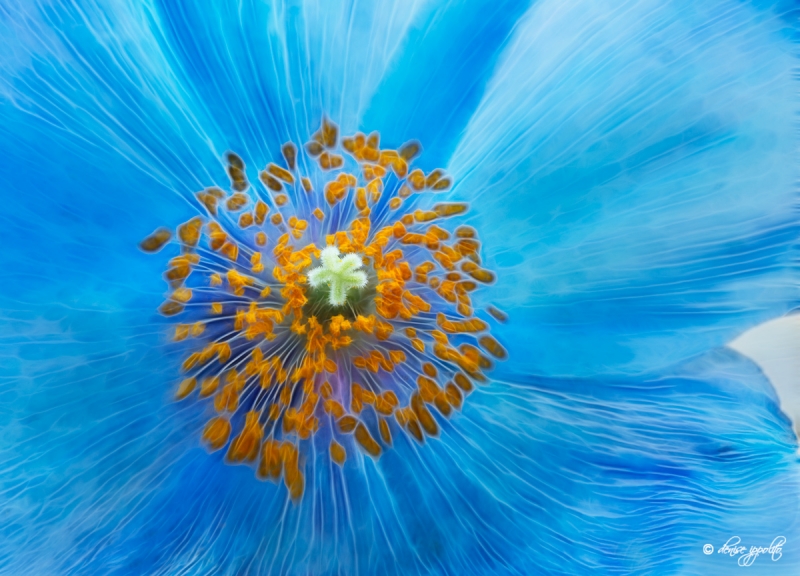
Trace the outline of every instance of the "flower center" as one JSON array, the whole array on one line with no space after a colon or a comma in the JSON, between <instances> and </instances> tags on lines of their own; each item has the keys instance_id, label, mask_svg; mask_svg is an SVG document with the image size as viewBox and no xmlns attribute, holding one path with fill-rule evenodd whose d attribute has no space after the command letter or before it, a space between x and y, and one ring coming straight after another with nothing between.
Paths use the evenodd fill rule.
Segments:
<instances>
[{"instance_id":1,"label":"flower center","mask_svg":"<svg viewBox=\"0 0 800 576\"><path fill-rule=\"evenodd\" d=\"M308 275L309 284L315 288L327 287L328 303L333 307L342 307L346 302L349 290L364 288L367 283L367 274L359 269L364 265L361 259L357 254L349 254L340 259L339 249L333 245L321 250L320 261L320 266L310 271Z\"/></svg>"},{"instance_id":2,"label":"flower center","mask_svg":"<svg viewBox=\"0 0 800 576\"><path fill-rule=\"evenodd\" d=\"M271 162L259 174L262 190L249 185L244 161L234 153L227 154L231 193L214 186L196 194L206 213L177 227L180 253L171 259L165 277L171 289L159 312L168 317L182 315L184 320L175 326L174 341L198 342L182 364L188 376L177 386L176 397L183 400L197 390L200 399L213 397L213 413L201 435L209 451L227 447L227 463L257 463L257 477L284 481L293 499L304 494L304 462L309 442L322 435L332 460L340 466L355 449L377 458L397 434L406 434L421 443L439 433L438 419L450 417L477 383L484 383L492 361L484 353L503 360L506 351L488 332L488 320L504 321L505 315L491 307L476 315L471 295L482 284L492 284L495 275L481 266L480 246L475 229L462 225L448 231L443 222L466 213L467 204L440 202L426 208L429 196L450 188L451 182L441 169L426 173L409 165L422 148L414 141L395 149L381 149L377 133L339 139L337 127L326 120L301 154L292 142L282 146L283 166ZM140 244L143 251L156 252L169 242L173 234L162 227Z\"/></svg>"}]
</instances>

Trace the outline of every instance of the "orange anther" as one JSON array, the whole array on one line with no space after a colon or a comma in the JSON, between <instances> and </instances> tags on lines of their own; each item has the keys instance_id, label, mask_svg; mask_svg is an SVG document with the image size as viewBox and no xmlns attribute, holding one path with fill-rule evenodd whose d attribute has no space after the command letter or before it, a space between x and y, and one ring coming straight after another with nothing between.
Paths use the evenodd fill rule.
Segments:
<instances>
[{"instance_id":1,"label":"orange anther","mask_svg":"<svg viewBox=\"0 0 800 576\"><path fill-rule=\"evenodd\" d=\"M221 253L226 256L232 261L236 261L238 254L238 246L231 242L226 242L220 249Z\"/></svg>"},{"instance_id":2,"label":"orange anther","mask_svg":"<svg viewBox=\"0 0 800 576\"><path fill-rule=\"evenodd\" d=\"M233 462L250 461L254 461L257 456L263 435L263 430L259 422L259 412L251 411L246 414L244 427L242 431L231 443L228 452L228 458Z\"/></svg>"},{"instance_id":3,"label":"orange anther","mask_svg":"<svg viewBox=\"0 0 800 576\"><path fill-rule=\"evenodd\" d=\"M374 392L370 390L366 389L361 389L361 398L363 403L370 404L374 404L377 398ZM377 352L379 358L382 358L381 352L373 351L371 352L373 353Z\"/></svg>"},{"instance_id":4,"label":"orange anther","mask_svg":"<svg viewBox=\"0 0 800 576\"><path fill-rule=\"evenodd\" d=\"M342 146L345 150L351 154L355 154L356 150L355 140L351 137L344 137L341 142Z\"/></svg>"},{"instance_id":5,"label":"orange anther","mask_svg":"<svg viewBox=\"0 0 800 576\"><path fill-rule=\"evenodd\" d=\"M202 436L203 440L205 440L211 450L217 450L221 448L227 443L231 430L231 426L229 421L222 417L215 417L210 420L205 427Z\"/></svg>"},{"instance_id":6,"label":"orange anther","mask_svg":"<svg viewBox=\"0 0 800 576\"><path fill-rule=\"evenodd\" d=\"M210 240L210 246L212 250L218 250L225 242L227 238L227 234L223 231L219 224L215 222L208 223L208 232Z\"/></svg>"},{"instance_id":7,"label":"orange anther","mask_svg":"<svg viewBox=\"0 0 800 576\"><path fill-rule=\"evenodd\" d=\"M259 464L258 475L262 478L269 478L276 479L280 477L282 470L282 461L278 443L273 440L268 440L262 445L261 456L261 460Z\"/></svg>"},{"instance_id":8,"label":"orange anther","mask_svg":"<svg viewBox=\"0 0 800 576\"><path fill-rule=\"evenodd\" d=\"M291 142L287 142L282 146L281 151L284 158L290 170L294 170L296 162L297 149L295 145Z\"/></svg>"},{"instance_id":9,"label":"orange anther","mask_svg":"<svg viewBox=\"0 0 800 576\"><path fill-rule=\"evenodd\" d=\"M444 174L444 172L440 169L436 169L429 173L429 174L425 180L425 186L432 187L435 183L439 181Z\"/></svg>"},{"instance_id":10,"label":"orange anther","mask_svg":"<svg viewBox=\"0 0 800 576\"><path fill-rule=\"evenodd\" d=\"M221 364L225 364L230 358L231 354L231 349L229 343L218 343L215 346L217 353L218 360Z\"/></svg>"},{"instance_id":11,"label":"orange anther","mask_svg":"<svg viewBox=\"0 0 800 576\"><path fill-rule=\"evenodd\" d=\"M442 217L448 217L460 214L466 212L468 208L468 204L464 203L442 203L440 204L436 204L433 209L436 214Z\"/></svg>"},{"instance_id":12,"label":"orange anther","mask_svg":"<svg viewBox=\"0 0 800 576\"><path fill-rule=\"evenodd\" d=\"M416 141L410 141L401 147L398 152L400 156L407 161L412 159L418 155L421 150L421 145Z\"/></svg>"},{"instance_id":13,"label":"orange anther","mask_svg":"<svg viewBox=\"0 0 800 576\"><path fill-rule=\"evenodd\" d=\"M461 373L456 373L454 377L455 382L463 391L468 392L472 390L473 386L470 380L466 376Z\"/></svg>"},{"instance_id":14,"label":"orange anther","mask_svg":"<svg viewBox=\"0 0 800 576\"><path fill-rule=\"evenodd\" d=\"M380 154L378 150L368 145L368 146L362 149L361 153L364 159L371 162L376 162L379 160Z\"/></svg>"},{"instance_id":15,"label":"orange anther","mask_svg":"<svg viewBox=\"0 0 800 576\"><path fill-rule=\"evenodd\" d=\"M325 381L320 388L320 394L324 399L328 399L332 396L333 392L332 386L329 382Z\"/></svg>"},{"instance_id":16,"label":"orange anther","mask_svg":"<svg viewBox=\"0 0 800 576\"><path fill-rule=\"evenodd\" d=\"M195 367L198 363L200 359L200 353L193 353L186 358L183 363L182 366L183 371L188 371Z\"/></svg>"},{"instance_id":17,"label":"orange anther","mask_svg":"<svg viewBox=\"0 0 800 576\"><path fill-rule=\"evenodd\" d=\"M279 192L283 190L283 186L280 181L271 174L265 170L260 172L259 176L264 185L271 190L275 192Z\"/></svg>"},{"instance_id":18,"label":"orange anther","mask_svg":"<svg viewBox=\"0 0 800 576\"><path fill-rule=\"evenodd\" d=\"M401 243L406 244L419 244L424 241L424 237L422 234L414 233L406 233L400 240Z\"/></svg>"},{"instance_id":19,"label":"orange anther","mask_svg":"<svg viewBox=\"0 0 800 576\"><path fill-rule=\"evenodd\" d=\"M238 406L238 402L239 400L235 382L225 385L222 389L215 397L214 402L215 409L219 412L227 411L231 412L235 412Z\"/></svg>"},{"instance_id":20,"label":"orange anther","mask_svg":"<svg viewBox=\"0 0 800 576\"><path fill-rule=\"evenodd\" d=\"M355 437L357 441L367 453L374 457L380 456L381 450L380 446L371 435L363 423L359 423L355 430Z\"/></svg>"},{"instance_id":21,"label":"orange anther","mask_svg":"<svg viewBox=\"0 0 800 576\"><path fill-rule=\"evenodd\" d=\"M469 272L470 276L482 283L492 283L495 279L495 275L491 272L487 270L483 269L479 269Z\"/></svg>"},{"instance_id":22,"label":"orange anther","mask_svg":"<svg viewBox=\"0 0 800 576\"><path fill-rule=\"evenodd\" d=\"M491 315L498 321L502 323L506 321L508 317L504 312L493 306L488 306L487 311Z\"/></svg>"},{"instance_id":23,"label":"orange anther","mask_svg":"<svg viewBox=\"0 0 800 576\"><path fill-rule=\"evenodd\" d=\"M378 202L380 198L383 189L383 185L382 181L378 178L371 180L367 185L366 191L369 195L370 199L373 204Z\"/></svg>"},{"instance_id":24,"label":"orange anther","mask_svg":"<svg viewBox=\"0 0 800 576\"><path fill-rule=\"evenodd\" d=\"M419 394L416 393L412 395L410 405L419 423L428 435L433 436L438 435L438 425L431 414L426 407Z\"/></svg>"},{"instance_id":25,"label":"orange anther","mask_svg":"<svg viewBox=\"0 0 800 576\"><path fill-rule=\"evenodd\" d=\"M498 341L491 336L485 335L479 339L479 344L486 350L495 357L502 360L507 358L507 351L500 345Z\"/></svg>"},{"instance_id":26,"label":"orange anther","mask_svg":"<svg viewBox=\"0 0 800 576\"><path fill-rule=\"evenodd\" d=\"M323 118L322 125L317 134L318 134L321 140L318 140L328 148L332 148L336 146L338 135L338 128L336 125L325 118ZM315 134L315 139L318 137Z\"/></svg>"},{"instance_id":27,"label":"orange anther","mask_svg":"<svg viewBox=\"0 0 800 576\"><path fill-rule=\"evenodd\" d=\"M467 226L460 226L455 230L455 234L457 238L475 238L477 234L474 228Z\"/></svg>"},{"instance_id":28,"label":"orange anther","mask_svg":"<svg viewBox=\"0 0 800 576\"><path fill-rule=\"evenodd\" d=\"M449 404L447 395L443 392L439 392L434 399L433 402L436 407L443 416L448 417L452 410L450 404Z\"/></svg>"},{"instance_id":29,"label":"orange anther","mask_svg":"<svg viewBox=\"0 0 800 576\"><path fill-rule=\"evenodd\" d=\"M435 341L441 344L448 344L448 338L446 334L438 330L433 330L430 332Z\"/></svg>"},{"instance_id":30,"label":"orange anther","mask_svg":"<svg viewBox=\"0 0 800 576\"><path fill-rule=\"evenodd\" d=\"M192 269L187 260L182 263L175 264L175 266L167 271L165 275L166 279L172 282L175 282L186 279L190 274Z\"/></svg>"},{"instance_id":31,"label":"orange anther","mask_svg":"<svg viewBox=\"0 0 800 576\"><path fill-rule=\"evenodd\" d=\"M332 399L328 399L323 402L323 408L325 412L330 413L333 417L337 419L341 418L345 414L345 410L343 406L338 402Z\"/></svg>"},{"instance_id":32,"label":"orange anther","mask_svg":"<svg viewBox=\"0 0 800 576\"><path fill-rule=\"evenodd\" d=\"M205 330L205 324L199 321L194 323L191 327L191 336L196 337L200 336Z\"/></svg>"},{"instance_id":33,"label":"orange anther","mask_svg":"<svg viewBox=\"0 0 800 576\"><path fill-rule=\"evenodd\" d=\"M413 307L419 310L426 312L430 311L431 305L422 298L412 293L407 290L406 289L403 293L404 299L408 301Z\"/></svg>"},{"instance_id":34,"label":"orange anther","mask_svg":"<svg viewBox=\"0 0 800 576\"><path fill-rule=\"evenodd\" d=\"M367 204L366 189L362 187L358 187L356 191L356 195L355 204L359 210L363 210L367 208Z\"/></svg>"},{"instance_id":35,"label":"orange anther","mask_svg":"<svg viewBox=\"0 0 800 576\"><path fill-rule=\"evenodd\" d=\"M210 214L217 216L217 203L218 199L213 195L205 191L196 193L197 199L203 204Z\"/></svg>"},{"instance_id":36,"label":"orange anther","mask_svg":"<svg viewBox=\"0 0 800 576\"><path fill-rule=\"evenodd\" d=\"M358 423L355 417L347 415L341 418L337 422L339 429L342 433L349 433L353 431L356 427Z\"/></svg>"},{"instance_id":37,"label":"orange anther","mask_svg":"<svg viewBox=\"0 0 800 576\"><path fill-rule=\"evenodd\" d=\"M331 159L331 155L327 152L322 152L319 157L319 161L320 167L324 170L330 170L332 167Z\"/></svg>"},{"instance_id":38,"label":"orange anther","mask_svg":"<svg viewBox=\"0 0 800 576\"><path fill-rule=\"evenodd\" d=\"M219 379L218 375L213 377L207 377L202 381L199 396L203 398L207 397L213 394L217 389L219 385Z\"/></svg>"},{"instance_id":39,"label":"orange anther","mask_svg":"<svg viewBox=\"0 0 800 576\"><path fill-rule=\"evenodd\" d=\"M238 272L234 269L230 269L226 274L227 280L231 288L236 295L243 295L245 286L252 286L255 281L252 277L246 276Z\"/></svg>"},{"instance_id":40,"label":"orange anther","mask_svg":"<svg viewBox=\"0 0 800 576\"><path fill-rule=\"evenodd\" d=\"M389 337L393 331L393 326L388 323L380 321L376 321L376 326L375 335L378 340L383 341L389 338Z\"/></svg>"},{"instance_id":41,"label":"orange anther","mask_svg":"<svg viewBox=\"0 0 800 576\"><path fill-rule=\"evenodd\" d=\"M381 397L376 397L375 402L375 410L379 413L386 416L391 415L393 411L393 407L385 398Z\"/></svg>"},{"instance_id":42,"label":"orange anther","mask_svg":"<svg viewBox=\"0 0 800 576\"><path fill-rule=\"evenodd\" d=\"M424 173L420 169L416 169L409 173L407 179L413 189L417 191L422 190L425 186L425 180Z\"/></svg>"},{"instance_id":43,"label":"orange anther","mask_svg":"<svg viewBox=\"0 0 800 576\"><path fill-rule=\"evenodd\" d=\"M407 424L407 428L414 438L420 443L424 443L424 437L417 418L412 411L408 417Z\"/></svg>"},{"instance_id":44,"label":"orange anther","mask_svg":"<svg viewBox=\"0 0 800 576\"><path fill-rule=\"evenodd\" d=\"M178 324L175 328L173 339L175 341L181 341L187 338L189 334L190 329L188 325Z\"/></svg>"},{"instance_id":45,"label":"orange anther","mask_svg":"<svg viewBox=\"0 0 800 576\"><path fill-rule=\"evenodd\" d=\"M436 382L427 377L421 375L417 377L417 382L421 398L426 402L432 402L435 397L440 391L440 389Z\"/></svg>"},{"instance_id":46,"label":"orange anther","mask_svg":"<svg viewBox=\"0 0 800 576\"><path fill-rule=\"evenodd\" d=\"M436 191L445 190L451 186L452 182L450 178L442 178L435 183L431 188Z\"/></svg>"},{"instance_id":47,"label":"orange anther","mask_svg":"<svg viewBox=\"0 0 800 576\"><path fill-rule=\"evenodd\" d=\"M339 465L343 465L346 459L346 453L344 447L340 444L332 440L330 446L330 454L333 461Z\"/></svg>"},{"instance_id":48,"label":"orange anther","mask_svg":"<svg viewBox=\"0 0 800 576\"><path fill-rule=\"evenodd\" d=\"M395 418L401 427L405 427L408 423L408 419L405 408L394 412Z\"/></svg>"},{"instance_id":49,"label":"orange anther","mask_svg":"<svg viewBox=\"0 0 800 576\"><path fill-rule=\"evenodd\" d=\"M389 427L387 421L383 419L379 419L379 430L381 437L385 444L390 445L392 444L392 439Z\"/></svg>"},{"instance_id":50,"label":"orange anther","mask_svg":"<svg viewBox=\"0 0 800 576\"><path fill-rule=\"evenodd\" d=\"M294 184L294 178L290 172L283 168L274 164L275 163L270 163L267 167L267 172L272 175L279 179L291 185Z\"/></svg>"},{"instance_id":51,"label":"orange anther","mask_svg":"<svg viewBox=\"0 0 800 576\"><path fill-rule=\"evenodd\" d=\"M435 252L433 255L434 259L441 265L441 267L447 270L454 270L454 264L452 259L442 252Z\"/></svg>"},{"instance_id":52,"label":"orange anther","mask_svg":"<svg viewBox=\"0 0 800 576\"><path fill-rule=\"evenodd\" d=\"M181 241L188 246L195 246L199 240L202 223L202 219L199 217L195 217L178 227L178 235Z\"/></svg>"},{"instance_id":53,"label":"orange anther","mask_svg":"<svg viewBox=\"0 0 800 576\"><path fill-rule=\"evenodd\" d=\"M156 252L162 248L170 239L172 235L168 229L164 228L159 228L149 236L142 241L139 246L143 251L153 253L151 252Z\"/></svg>"},{"instance_id":54,"label":"orange anther","mask_svg":"<svg viewBox=\"0 0 800 576\"><path fill-rule=\"evenodd\" d=\"M439 217L437 213L429 210L414 210L414 219L418 222L429 222Z\"/></svg>"},{"instance_id":55,"label":"orange anther","mask_svg":"<svg viewBox=\"0 0 800 576\"><path fill-rule=\"evenodd\" d=\"M226 201L226 206L229 211L238 211L246 204L248 200L247 196L241 193L235 193Z\"/></svg>"},{"instance_id":56,"label":"orange anther","mask_svg":"<svg viewBox=\"0 0 800 576\"><path fill-rule=\"evenodd\" d=\"M185 379L181 382L175 395L177 400L183 399L191 393L195 389L197 382L196 377L191 377Z\"/></svg>"},{"instance_id":57,"label":"orange anther","mask_svg":"<svg viewBox=\"0 0 800 576\"><path fill-rule=\"evenodd\" d=\"M399 239L406 235L406 228L403 223L398 221L393 224L392 229L392 234L395 238Z\"/></svg>"},{"instance_id":58,"label":"orange anther","mask_svg":"<svg viewBox=\"0 0 800 576\"><path fill-rule=\"evenodd\" d=\"M452 383L448 383L445 388L445 392L447 400L449 404L457 409L460 409L462 404L462 395L458 388Z\"/></svg>"}]
</instances>

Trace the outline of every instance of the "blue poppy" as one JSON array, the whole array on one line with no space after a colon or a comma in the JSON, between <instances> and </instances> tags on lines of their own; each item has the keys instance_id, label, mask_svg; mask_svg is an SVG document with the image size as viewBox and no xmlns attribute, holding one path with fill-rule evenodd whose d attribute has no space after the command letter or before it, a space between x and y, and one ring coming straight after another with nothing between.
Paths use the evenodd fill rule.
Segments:
<instances>
[{"instance_id":1,"label":"blue poppy","mask_svg":"<svg viewBox=\"0 0 800 576\"><path fill-rule=\"evenodd\" d=\"M758 323L787 313L797 305L796 9L790 1L190 2L185 0L4 2L0 4L0 28L7 47L0 59L0 152L2 157L0 574L730 574L744 556L721 547L735 537L745 546L787 545L751 558L753 571L797 574L800 558L796 441L769 382L756 366L724 344ZM494 272L497 280L475 292L463 310L434 299L430 315L472 310L507 353L447 417L431 408L437 431L420 442L393 421L391 447L376 435L379 459L364 439L346 444L343 464L332 461L331 436L321 432L303 441L303 485L259 479L258 466L230 465L235 449L209 451L214 402L174 401L191 343L210 336L172 340L194 324L157 313L165 297L164 259L139 249L143 238L163 226L206 221L213 187L258 186L258 169L287 159L285 143L295 144L313 180L310 194L297 185L286 197L319 240L325 236L313 221L315 206L331 234L350 225L354 213L323 194L336 172L322 169L322 150L307 155L312 136L330 120L342 136L380 132L380 149L419 140L423 148L415 163L425 176L440 168L453 185L410 197L397 214L436 212L435 205L470 204L467 214L455 214L455 226L477 231L481 243L472 264ZM401 171L395 170L395 185L373 198L374 214L390 214L390 192L401 198ZM383 369L384 393L403 383ZM257 251L254 236L237 240L243 251ZM176 243L162 249L167 258L181 257Z\"/></svg>"}]
</instances>

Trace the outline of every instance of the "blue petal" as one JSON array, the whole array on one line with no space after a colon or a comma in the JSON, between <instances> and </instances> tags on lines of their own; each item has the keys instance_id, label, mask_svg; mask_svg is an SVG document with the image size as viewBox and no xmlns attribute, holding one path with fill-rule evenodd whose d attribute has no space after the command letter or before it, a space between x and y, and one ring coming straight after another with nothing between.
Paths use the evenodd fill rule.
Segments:
<instances>
[{"instance_id":1,"label":"blue petal","mask_svg":"<svg viewBox=\"0 0 800 576\"><path fill-rule=\"evenodd\" d=\"M535 4L520 23L450 164L457 181L455 195L472 201L490 267L500 270L492 298L511 312L514 333L508 340L512 355L529 370L550 374L581 375L609 372L635 373L669 364L730 340L749 326L787 311L797 302L797 130L794 122L797 112L794 33L776 9L737 2L553 2Z\"/></svg>"},{"instance_id":2,"label":"blue petal","mask_svg":"<svg viewBox=\"0 0 800 576\"><path fill-rule=\"evenodd\" d=\"M42 306L36 323L26 306L12 307L5 333L15 332L0 386L5 444L0 487L5 512L0 547L0 574L207 574L211 573L354 574L586 574L654 573L729 574L736 559L700 554L705 542L717 547L734 535L748 545L766 545L779 535L796 541L798 508L795 441L767 381L751 363L729 350L717 351L671 371L639 379L571 380L510 375L471 394L462 414L440 422L443 434L420 448L398 433L393 447L376 462L347 445L350 456L342 471L328 461L323 437L306 463L308 483L302 502L288 503L283 488L257 481L249 467L228 467L195 444L204 419L201 406L166 402L177 359L175 347L162 345L160 331L135 304L114 311L75 309L56 302ZM777 568L793 574L800 566L800 553L787 546Z\"/></svg>"},{"instance_id":3,"label":"blue petal","mask_svg":"<svg viewBox=\"0 0 800 576\"><path fill-rule=\"evenodd\" d=\"M212 7L185 1L158 1L157 5L165 33L165 52L175 57L175 65L186 72L186 82L196 88L226 134L238 134L250 157L265 157L263 144L271 145L273 154L278 153L277 146L290 139L302 142L317 128L322 115L327 115L349 134L357 129L360 117L421 8L416 5L399 2L288 2L271 4L253 2L218 4Z\"/></svg>"},{"instance_id":4,"label":"blue petal","mask_svg":"<svg viewBox=\"0 0 800 576\"><path fill-rule=\"evenodd\" d=\"M468 2L433 4L428 12L420 14L394 63L388 70L365 113L362 124L364 128L378 127L386 141L403 142L413 137L421 141L425 150L418 164L427 171L444 165L457 144L457 139L478 104L498 58L502 54L513 28L530 3L526 1L475 0Z\"/></svg>"},{"instance_id":5,"label":"blue petal","mask_svg":"<svg viewBox=\"0 0 800 576\"><path fill-rule=\"evenodd\" d=\"M155 182L139 191L145 195L164 186L189 199L199 188L227 180L220 164L223 153L231 148L241 154L250 167L259 168L280 155L280 146L289 139L299 144L307 140L325 114L339 124L343 133L355 131L388 66L396 60L413 24L432 11L403 3L317 2L275 4L251 3L218 3L210 7L193 2L148 0L135 5L86 1L76 5L35 6L25 2L10 2L0 29L5 37L13 39L14 51L1 62L3 115L10 136L13 121L39 123L37 130L84 149L84 160L105 167L109 155L124 159Z\"/></svg>"},{"instance_id":6,"label":"blue petal","mask_svg":"<svg viewBox=\"0 0 800 576\"><path fill-rule=\"evenodd\" d=\"M354 450L342 472L322 458L323 437L305 498L298 507L286 502L284 489L258 482L248 467L227 467L197 446L202 407L170 403L182 349L165 342L166 325L152 311L162 291L159 262L140 256L135 244L156 225L183 220L194 212L185 199L201 186L224 181L219 155L235 141L266 161L284 138L301 129L283 114L296 114L281 90L251 77L225 87L203 85L192 54L215 55L198 46L181 55L179 38L188 42L191 6L167 5L48 7L40 13L7 3L2 16L26 17L24 25L2 20L3 35L19 40L17 52L2 61L0 154L8 163L2 178L2 239L0 415L3 436L0 478L0 574L415 573L465 574L592 573L732 573L733 559L700 555L703 543L720 544L736 533L749 545L767 545L778 534L797 540L796 446L766 382L751 364L722 350L675 370L632 378L578 380L526 376L528 349L514 348L510 374L470 398L463 415L442 423L443 436L421 449L396 436L396 447L375 464ZM680 150L664 181L686 185L684 195L659 204L647 171L625 169L636 186L620 187L636 208L629 217L609 203L613 218L601 221L597 209L562 219L565 258L557 257L555 229L539 228L552 245L536 258L556 266L537 296L556 306L554 321L567 323L560 340L514 321L499 332L506 343L535 337L534 364L558 373L567 360L586 363L564 371L579 373L604 364L619 370L620 362L604 344L618 335L641 339L645 324L667 345L640 355L638 366L688 354L762 314L776 313L787 299L778 283L786 260L783 234L794 233L777 215L788 203L786 138L771 115L792 114L786 86L776 82L757 95L740 87L744 104L760 106L760 118L711 100L711 109L733 114L718 124L735 136L775 133L773 156L764 156L765 140L757 140L742 168L727 154L734 143L709 135L718 152ZM655 254L643 251L630 219L648 217L661 226L687 221L672 203L691 202L697 155L732 177L699 178L700 191L731 212L722 221L699 209L698 222L710 247L698 257L688 244L679 244L670 262L681 268L694 257L696 266L678 282L710 298L710 290L728 290L710 303L727 312L721 321L699 325L681 319L666 323L672 310L687 311L676 291L663 299L653 287L653 274L604 278L610 289L587 283L609 267L595 267L585 238L605 240L593 254L610 255L614 225L638 241L622 243L640 252L613 251L623 266ZM566 285L615 296L630 281L640 327L615 304L587 313L572 292L562 301L552 282L584 268L591 277ZM239 62L253 42L257 20L245 17L245 39L230 33L237 12L216 8L203 24L203 39L236 45L231 61ZM492 261L510 269L517 283L498 286L512 308L520 299L526 266L510 266L519 248L497 234L485 234ZM746 67L748 51L735 65L780 80L783 63L756 34L752 49L764 68ZM723 264L718 236L747 243L730 249L730 273L738 284L710 283L706 267ZM708 181L731 187L733 179L765 184L762 200L747 204L747 187L722 195ZM490 191L478 217L495 226L509 213ZM796 574L800 557L788 547L776 567ZM333 81L310 105L319 111L335 102ZM741 257L764 249L764 267ZM763 308L746 314L734 307L742 300ZM598 179L596 165L588 161L581 178ZM757 267L764 290L755 295L751 283ZM594 334L584 338L580 322L591 320ZM748 21L744 31L780 24ZM691 340L676 351L667 336ZM247 4L245 16L264 14L264 9ZM722 52L730 45L712 34ZM204 71L219 71L226 58ZM557 348L572 341L575 352ZM766 166L775 185L767 188ZM550 345L552 360L541 360Z\"/></svg>"}]
</instances>

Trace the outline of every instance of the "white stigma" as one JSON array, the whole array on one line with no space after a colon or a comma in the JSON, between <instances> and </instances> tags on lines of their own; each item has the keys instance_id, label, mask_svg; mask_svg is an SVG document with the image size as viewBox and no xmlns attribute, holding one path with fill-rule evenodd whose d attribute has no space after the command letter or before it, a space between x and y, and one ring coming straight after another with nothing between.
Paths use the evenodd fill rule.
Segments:
<instances>
[{"instance_id":1,"label":"white stigma","mask_svg":"<svg viewBox=\"0 0 800 576\"><path fill-rule=\"evenodd\" d=\"M363 288L367 282L367 274L363 271L359 270L363 265L361 257L355 254L348 254L341 258L339 250L334 246L329 246L321 251L320 259L322 264L309 272L308 277L309 284L315 288L326 284L330 287L329 302L332 306L340 306L345 303L348 291L353 288Z\"/></svg>"}]
</instances>

